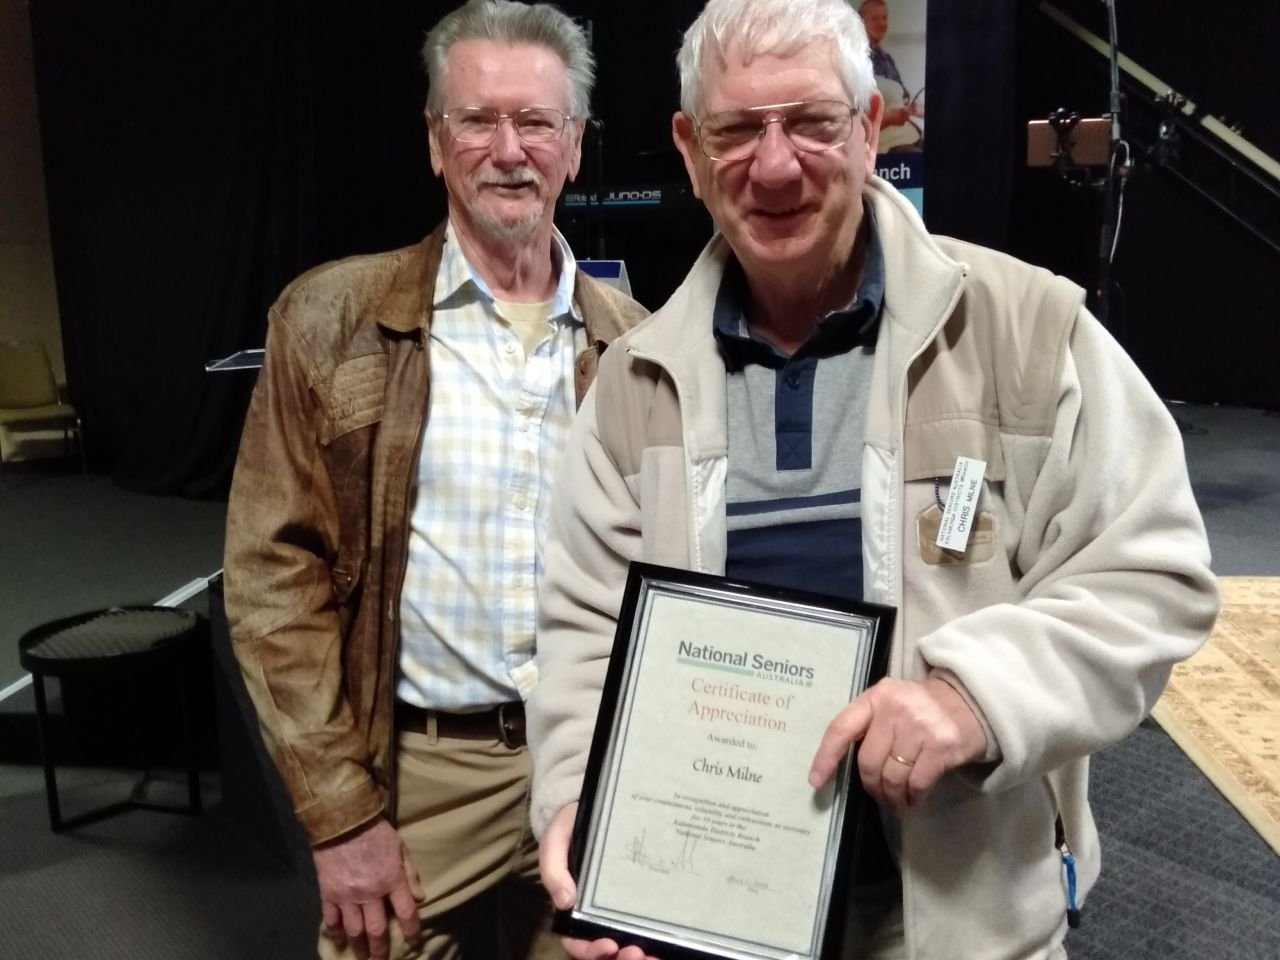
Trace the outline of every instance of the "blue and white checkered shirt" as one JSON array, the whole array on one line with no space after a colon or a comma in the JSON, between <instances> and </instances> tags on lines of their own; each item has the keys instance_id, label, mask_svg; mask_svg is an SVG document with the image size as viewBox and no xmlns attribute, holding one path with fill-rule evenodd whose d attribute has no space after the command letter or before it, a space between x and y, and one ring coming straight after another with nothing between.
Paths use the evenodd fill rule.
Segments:
<instances>
[{"instance_id":1,"label":"blue and white checkered shirt","mask_svg":"<svg viewBox=\"0 0 1280 960\"><path fill-rule=\"evenodd\" d=\"M430 402L410 517L408 568L400 597L401 627L399 698L416 706L461 713L527 697L537 680L534 633L536 593L549 510L550 487L575 414L574 374L576 355L587 346L585 329L573 303L576 262L563 237L555 233L553 254L560 273L546 334L526 356L519 335L495 310L493 294L468 263L450 224L437 276L429 343L431 376Z\"/></svg>"}]
</instances>

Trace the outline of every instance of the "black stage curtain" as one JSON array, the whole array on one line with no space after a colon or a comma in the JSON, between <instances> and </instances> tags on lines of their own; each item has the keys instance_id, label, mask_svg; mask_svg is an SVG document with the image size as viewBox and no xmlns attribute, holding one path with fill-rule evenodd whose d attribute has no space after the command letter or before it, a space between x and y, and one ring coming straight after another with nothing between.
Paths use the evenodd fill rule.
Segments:
<instances>
[{"instance_id":1,"label":"black stage curtain","mask_svg":"<svg viewBox=\"0 0 1280 960\"><path fill-rule=\"evenodd\" d=\"M226 491L253 373L204 373L205 362L263 342L266 309L285 284L302 270L330 257L406 244L424 233L431 217L427 155L420 111L424 88L415 50L423 37L412 16L297 0L97 3L92 0L32 0L31 11L51 229L70 390L83 415L91 458L126 489L211 497Z\"/></svg>"},{"instance_id":2,"label":"black stage curtain","mask_svg":"<svg viewBox=\"0 0 1280 960\"><path fill-rule=\"evenodd\" d=\"M30 0L52 240L70 390L84 417L91 460L127 489L215 497L227 489L253 373L204 373L205 362L262 343L267 306L294 276L325 259L412 244L444 214L444 198L430 171L421 111L425 87L417 53L425 30L456 2L392 0L360 5L330 0L141 0L110 4L94 0ZM930 106L925 212L933 229L1003 247L1008 230L1012 85L998 79L1011 73L1013 0L978 0L965 4L930 3L928 79ZM606 185L684 178L668 132L678 93L672 56L697 7L682 0L656 0L642 7L572 0L561 7L590 21L600 69L594 108L607 129ZM607 225L612 255L626 255L643 301L656 307L674 287L711 228L704 214L675 211L651 222Z\"/></svg>"},{"instance_id":3,"label":"black stage curtain","mask_svg":"<svg viewBox=\"0 0 1280 960\"><path fill-rule=\"evenodd\" d=\"M972 0L964 3L930 0L928 7L926 77L928 104L925 170L924 214L929 230L1007 251L1009 243L1012 183L1018 159L1015 114L1016 27L1015 0Z\"/></svg>"}]
</instances>

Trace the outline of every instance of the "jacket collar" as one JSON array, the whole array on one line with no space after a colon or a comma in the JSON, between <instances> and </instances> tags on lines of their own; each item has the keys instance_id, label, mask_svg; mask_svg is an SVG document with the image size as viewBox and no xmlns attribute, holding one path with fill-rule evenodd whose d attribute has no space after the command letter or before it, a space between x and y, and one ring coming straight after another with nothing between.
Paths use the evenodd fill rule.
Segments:
<instances>
[{"instance_id":1,"label":"jacket collar","mask_svg":"<svg viewBox=\"0 0 1280 960\"><path fill-rule=\"evenodd\" d=\"M885 261L885 312L899 329L918 346L930 340L955 301L968 269L967 265L949 256L928 232L912 204L898 191L877 178L871 178L863 198L874 210Z\"/></svg>"},{"instance_id":2,"label":"jacket collar","mask_svg":"<svg viewBox=\"0 0 1280 960\"><path fill-rule=\"evenodd\" d=\"M446 220L409 252L397 268L387 292L377 308L378 324L390 332L405 334L420 331L424 337L430 325L431 299L442 254L447 224Z\"/></svg>"}]
</instances>

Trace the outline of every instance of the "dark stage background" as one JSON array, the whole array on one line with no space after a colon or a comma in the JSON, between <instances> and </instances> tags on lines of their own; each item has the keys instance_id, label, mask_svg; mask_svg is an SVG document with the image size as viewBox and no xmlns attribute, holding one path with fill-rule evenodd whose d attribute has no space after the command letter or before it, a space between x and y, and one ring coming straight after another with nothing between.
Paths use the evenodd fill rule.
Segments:
<instances>
[{"instance_id":1,"label":"dark stage background","mask_svg":"<svg viewBox=\"0 0 1280 960\"><path fill-rule=\"evenodd\" d=\"M204 374L205 361L262 343L267 307L290 278L324 260L415 243L444 213L443 191L430 174L421 106L426 89L417 54L424 31L454 4L387 0L360 5L323 0L183 0L103 4L94 0L30 0L49 208L70 391L85 418L92 462L127 489L214 497L226 492L252 373ZM1092 285L1100 210L1097 198L1023 166L1025 121L1060 105L1097 115L1106 109L1104 60L1050 26L1034 5L1005 0L932 1L929 22L926 217L932 230L997 246ZM1280 278L1275 255L1162 172L1150 171L1130 184L1116 266L1115 330L1164 396L1280 408L1280 385L1270 370L1280 352ZM668 132L678 97L672 56L697 7L686 0L659 0L641 5L564 2L566 11L591 21L600 72L593 108L604 127L604 186L660 185L678 201L652 215L608 220L603 233L607 254L626 258L638 298L654 308L671 292L711 230L697 204L678 202L685 179ZM1120 0L1120 40L1126 53L1215 113L1227 113L1262 148L1280 152L1266 96L1276 93L1265 5L1226 0L1213 7L1213 22L1177 19L1157 0ZM596 250L583 224L567 214L560 221L580 256ZM1102 4L1077 0L1062 5L1103 33ZM589 143L581 186L591 186L595 151Z\"/></svg>"}]
</instances>

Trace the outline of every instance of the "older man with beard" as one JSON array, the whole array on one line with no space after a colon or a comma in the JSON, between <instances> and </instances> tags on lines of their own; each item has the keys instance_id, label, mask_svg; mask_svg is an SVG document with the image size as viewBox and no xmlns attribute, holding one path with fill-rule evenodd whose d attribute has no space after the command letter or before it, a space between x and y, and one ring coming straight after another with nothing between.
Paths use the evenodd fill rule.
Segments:
<instances>
[{"instance_id":1,"label":"older man with beard","mask_svg":"<svg viewBox=\"0 0 1280 960\"><path fill-rule=\"evenodd\" d=\"M448 219L416 247L319 266L290 285L271 309L265 362L246 421L230 502L226 554L226 600L232 638L268 744L312 844L323 912L321 956L479 956L466 932L495 929L502 956L538 958L562 953L547 929L550 903L538 884L536 846L527 819L530 764L524 741L523 701L536 683L534 605L550 491L571 422L606 344L644 313L637 304L583 275L552 221L556 198L577 172L595 65L581 28L552 5L474 0L444 17L427 37L422 53L430 85L426 114L432 167L448 189ZM496 915L476 916L477 896L484 891Z\"/></svg>"}]
</instances>

